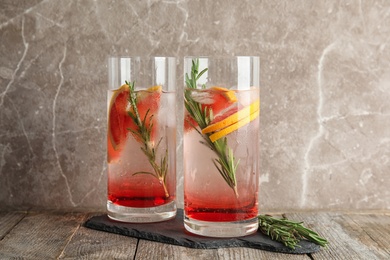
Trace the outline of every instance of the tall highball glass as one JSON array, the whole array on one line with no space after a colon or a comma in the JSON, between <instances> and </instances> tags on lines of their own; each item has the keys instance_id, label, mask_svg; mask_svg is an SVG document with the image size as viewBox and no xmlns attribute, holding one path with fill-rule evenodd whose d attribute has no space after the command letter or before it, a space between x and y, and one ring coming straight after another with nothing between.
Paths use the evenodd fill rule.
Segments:
<instances>
[{"instance_id":1,"label":"tall highball glass","mask_svg":"<svg viewBox=\"0 0 390 260\"><path fill-rule=\"evenodd\" d=\"M235 57L186 57L184 61L184 130L183 145L184 167L184 223L185 229L192 233L204 236L215 237L240 237L256 232L258 225L259 153L260 78L260 62L259 57L249 56L237 56Z\"/></svg>"},{"instance_id":2,"label":"tall highball glass","mask_svg":"<svg viewBox=\"0 0 390 260\"><path fill-rule=\"evenodd\" d=\"M142 223L163 221L173 218L176 214L175 198L176 194L176 128L175 99L176 62L174 57L117 57L110 57L108 62L109 84L107 108L108 114L107 145L108 179L108 191L107 210L109 218L117 221Z\"/></svg>"}]
</instances>

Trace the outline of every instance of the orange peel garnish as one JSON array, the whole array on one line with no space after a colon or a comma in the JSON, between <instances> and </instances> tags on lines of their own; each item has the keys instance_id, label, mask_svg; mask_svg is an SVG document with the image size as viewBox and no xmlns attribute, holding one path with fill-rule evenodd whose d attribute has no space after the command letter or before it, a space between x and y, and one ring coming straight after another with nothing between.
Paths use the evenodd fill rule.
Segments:
<instances>
[{"instance_id":1,"label":"orange peel garnish","mask_svg":"<svg viewBox=\"0 0 390 260\"><path fill-rule=\"evenodd\" d=\"M261 101L257 100L250 105L244 108L232 115L214 124L210 125L202 130L203 134L214 132L209 137L212 142L214 142L230 133L235 131L249 123L258 117L260 112L260 102Z\"/></svg>"},{"instance_id":2,"label":"orange peel garnish","mask_svg":"<svg viewBox=\"0 0 390 260\"><path fill-rule=\"evenodd\" d=\"M259 110L256 111L249 116L241 120L236 123L229 126L209 136L210 140L213 142L214 142L232 132L235 131L240 128L249 123L258 117L259 113Z\"/></svg>"},{"instance_id":3,"label":"orange peel garnish","mask_svg":"<svg viewBox=\"0 0 390 260\"><path fill-rule=\"evenodd\" d=\"M210 89L220 92L222 92L225 97L226 97L227 101L228 101L232 103L237 102L237 98L234 91L221 87L215 86L214 86Z\"/></svg>"},{"instance_id":4,"label":"orange peel garnish","mask_svg":"<svg viewBox=\"0 0 390 260\"><path fill-rule=\"evenodd\" d=\"M201 130L203 134L214 132L236 123L241 120L244 119L249 116L256 111L259 110L260 101L258 100L247 106L233 114L220 121L210 125Z\"/></svg>"},{"instance_id":5,"label":"orange peel garnish","mask_svg":"<svg viewBox=\"0 0 390 260\"><path fill-rule=\"evenodd\" d=\"M153 86L147 89L148 92L153 92L154 91L161 92L162 90L162 86L160 85L157 85Z\"/></svg>"}]
</instances>

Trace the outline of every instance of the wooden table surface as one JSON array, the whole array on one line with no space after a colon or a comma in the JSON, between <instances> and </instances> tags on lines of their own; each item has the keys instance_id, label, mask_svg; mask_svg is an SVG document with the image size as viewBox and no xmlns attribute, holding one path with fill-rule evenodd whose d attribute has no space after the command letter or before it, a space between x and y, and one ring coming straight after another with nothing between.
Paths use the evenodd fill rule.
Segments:
<instances>
[{"instance_id":1,"label":"wooden table surface","mask_svg":"<svg viewBox=\"0 0 390 260\"><path fill-rule=\"evenodd\" d=\"M143 240L89 229L83 226L84 222L93 215L97 215L102 213L78 213L43 211L13 212L0 212L0 259L137 259L272 259L390 259L390 212L349 213L329 212L292 213L286 214L289 219L299 221L304 221L304 225L311 228L329 240L329 246L313 254L299 255L277 253L247 248L194 249Z\"/></svg>"}]
</instances>

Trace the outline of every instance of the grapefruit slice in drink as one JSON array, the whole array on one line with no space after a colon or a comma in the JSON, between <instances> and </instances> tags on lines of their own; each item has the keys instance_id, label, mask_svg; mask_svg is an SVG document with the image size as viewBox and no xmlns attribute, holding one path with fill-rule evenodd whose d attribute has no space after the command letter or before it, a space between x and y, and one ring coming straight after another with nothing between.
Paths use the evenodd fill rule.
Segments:
<instances>
[{"instance_id":1,"label":"grapefruit slice in drink","mask_svg":"<svg viewBox=\"0 0 390 260\"><path fill-rule=\"evenodd\" d=\"M230 108L232 104L236 103L237 99L234 91L221 87L213 86L209 90L196 92L192 92L194 101L195 101L201 104L202 109L208 108L212 110L214 115L218 114L223 110ZM198 125L196 121L189 115L187 111L186 112L184 122L184 130L189 131Z\"/></svg>"},{"instance_id":2,"label":"grapefruit slice in drink","mask_svg":"<svg viewBox=\"0 0 390 260\"><path fill-rule=\"evenodd\" d=\"M130 89L128 85L124 84L114 92L110 101L108 117L107 145L108 153L108 162L118 159L130 132L131 133L130 129L134 131L139 131L138 127L129 115L132 110L129 100ZM161 86L155 86L145 90L137 91L137 109L141 120L145 120L146 128L153 120L153 126L151 132L151 141L153 140L157 124L152 116L157 113L162 90Z\"/></svg>"}]
</instances>

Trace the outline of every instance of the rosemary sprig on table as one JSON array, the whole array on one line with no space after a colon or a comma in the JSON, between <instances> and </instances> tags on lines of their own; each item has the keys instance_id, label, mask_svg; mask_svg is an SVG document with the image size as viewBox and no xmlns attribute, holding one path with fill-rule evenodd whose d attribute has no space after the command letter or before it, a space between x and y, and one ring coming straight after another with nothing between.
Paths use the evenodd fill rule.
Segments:
<instances>
[{"instance_id":1,"label":"rosemary sprig on table","mask_svg":"<svg viewBox=\"0 0 390 260\"><path fill-rule=\"evenodd\" d=\"M275 218L269 215L258 215L259 226L259 230L264 234L268 236L273 240L279 241L289 248L294 249L298 246L299 240L306 239L310 241L323 247L327 245L328 241L320 236L314 231L303 226L303 222L297 222L289 220L283 215L282 219Z\"/></svg>"},{"instance_id":2,"label":"rosemary sprig on table","mask_svg":"<svg viewBox=\"0 0 390 260\"><path fill-rule=\"evenodd\" d=\"M163 187L164 188L165 196L169 198L169 193L166 186L166 179L168 168L168 151L166 148L164 156L161 159L159 165L156 161L156 154L159 146L162 140L162 137L156 145L151 139L151 134L153 126L153 115L148 116L150 109L148 109L143 119L141 119L137 106L137 94L134 87L135 83L134 82L130 83L127 81L124 82L129 86L129 101L131 108L128 114L131 118L137 127L138 130L128 129L133 135L137 139L141 141L143 145L141 149L148 159L155 173L142 171L134 173L133 175L142 174L149 174L157 178Z\"/></svg>"},{"instance_id":3,"label":"rosemary sprig on table","mask_svg":"<svg viewBox=\"0 0 390 260\"><path fill-rule=\"evenodd\" d=\"M209 137L209 134L203 134L194 126L193 126L199 134L203 137L204 141L203 143L216 153L218 158L212 160L215 166L228 185L232 188L237 198L238 196L236 178L236 170L239 162L235 162L235 160L232 149L228 147L227 138L225 137L212 142ZM192 95L191 91L187 90L186 89L184 98L186 110L199 126L202 129L208 126L213 119L213 113L212 109L206 106L202 107L202 105L194 100L191 95ZM197 89L197 81L207 70L207 68L199 72L199 60L197 59L192 61L191 76L190 78L186 72L185 81L188 89ZM206 86L202 84L202 89L206 89Z\"/></svg>"}]
</instances>

